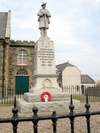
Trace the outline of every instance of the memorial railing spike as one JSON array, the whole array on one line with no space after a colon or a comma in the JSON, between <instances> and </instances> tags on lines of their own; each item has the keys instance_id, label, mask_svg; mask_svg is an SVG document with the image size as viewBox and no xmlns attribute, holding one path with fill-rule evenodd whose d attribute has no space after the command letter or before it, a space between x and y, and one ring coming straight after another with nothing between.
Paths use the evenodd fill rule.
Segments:
<instances>
[{"instance_id":1,"label":"memorial railing spike","mask_svg":"<svg viewBox=\"0 0 100 133\"><path fill-rule=\"evenodd\" d=\"M34 133L38 133L38 122L42 120L51 120L53 124L52 123L53 129L53 133L57 133L57 121L58 119L62 119L66 118L70 119L71 131L71 133L74 133L75 132L74 128L75 118L80 117L84 117L82 116L86 117L87 133L91 133L90 118L91 116L96 115L100 115L100 111L98 111L90 112L90 105L88 99L88 95L86 95L86 102L85 106L86 110L85 112L76 113L74 112L74 108L72 96L71 94L70 99L70 103L69 108L70 112L67 114L63 114L62 112L62 115L57 114L56 111L53 111L51 115L49 116L38 116L38 109L37 107L33 107L32 112L33 110L33 116L31 117L18 117L18 110L16 106L16 96L14 99L14 108L12 109L13 117L11 118L0 118L0 123L12 123L13 127L12 130L13 128L13 133L17 133L18 125L21 122L27 122L29 121L33 123L33 129Z\"/></svg>"}]
</instances>

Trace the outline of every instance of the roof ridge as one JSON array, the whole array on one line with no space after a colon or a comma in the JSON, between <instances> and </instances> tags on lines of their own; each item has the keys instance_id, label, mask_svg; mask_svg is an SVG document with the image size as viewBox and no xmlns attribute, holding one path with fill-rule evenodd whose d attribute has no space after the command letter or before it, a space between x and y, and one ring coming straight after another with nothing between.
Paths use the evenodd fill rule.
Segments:
<instances>
[{"instance_id":1,"label":"roof ridge","mask_svg":"<svg viewBox=\"0 0 100 133\"><path fill-rule=\"evenodd\" d=\"M71 64L68 62L64 62L66 63L62 63L55 66L57 66L62 65L67 63Z\"/></svg>"},{"instance_id":2,"label":"roof ridge","mask_svg":"<svg viewBox=\"0 0 100 133\"><path fill-rule=\"evenodd\" d=\"M56 66L59 71L63 71L66 67L71 66L71 67L75 65L73 65L68 62L66 62L61 64L56 65Z\"/></svg>"}]
</instances>

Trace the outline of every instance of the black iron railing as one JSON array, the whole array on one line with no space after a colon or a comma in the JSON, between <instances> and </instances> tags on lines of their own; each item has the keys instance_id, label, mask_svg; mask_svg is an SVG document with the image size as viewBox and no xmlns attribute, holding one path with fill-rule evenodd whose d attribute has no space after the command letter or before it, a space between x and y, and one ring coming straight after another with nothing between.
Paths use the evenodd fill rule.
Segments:
<instances>
[{"instance_id":1,"label":"black iron railing","mask_svg":"<svg viewBox=\"0 0 100 133\"><path fill-rule=\"evenodd\" d=\"M86 103L85 105L86 111L81 113L75 113L74 111L74 107L72 97L72 95L71 95L69 108L70 110L69 114L65 114L59 115L56 114L56 110L55 112L54 110L51 116L38 116L38 109L39 108L35 107L32 109L33 113L33 116L31 117L18 117L18 110L16 106L16 98L15 96L14 103L14 108L12 109L13 117L11 118L0 118L0 123L12 123L13 127L13 133L17 133L18 126L19 122L24 122L28 121L26 122L31 121L33 124L33 131L34 133L38 133L38 122L42 120L51 120L52 122L52 127L53 133L57 133L57 120L60 119L68 118L70 120L71 132L72 133L74 133L75 132L74 127L74 122L75 118L80 117L85 117L86 119L87 129L87 133L91 133L90 122L90 117L94 115L100 115L100 111L90 112L90 105L88 101L88 95L86 95Z\"/></svg>"},{"instance_id":2,"label":"black iron railing","mask_svg":"<svg viewBox=\"0 0 100 133\"><path fill-rule=\"evenodd\" d=\"M74 91L77 90L76 87L72 88L64 87L62 91L68 93L68 94L72 94L74 99L82 101L85 101L86 97L85 99L85 94L88 94L88 97L89 101L94 102L100 102L100 88L93 87L85 88L85 90L84 94L80 94L79 92L81 91L76 92L78 91ZM15 92L14 88L9 88L7 92L3 95L3 98L2 95L2 90L0 93L0 105L5 104L13 104L14 102L14 97L15 95L17 99L20 99L24 97L24 93L23 95L20 88L19 91L20 89L19 94L15 94Z\"/></svg>"}]
</instances>

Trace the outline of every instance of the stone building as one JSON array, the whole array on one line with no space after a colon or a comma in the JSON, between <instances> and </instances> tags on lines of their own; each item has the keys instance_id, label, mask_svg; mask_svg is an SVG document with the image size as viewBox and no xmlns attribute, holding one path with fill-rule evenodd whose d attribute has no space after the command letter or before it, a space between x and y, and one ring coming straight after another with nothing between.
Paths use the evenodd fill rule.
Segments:
<instances>
[{"instance_id":1,"label":"stone building","mask_svg":"<svg viewBox=\"0 0 100 133\"><path fill-rule=\"evenodd\" d=\"M29 41L17 41L11 40L10 36L11 26L11 11L7 11L9 12L0 12L0 96L2 96L3 97L6 93L10 91L13 93L19 94L23 94L23 93L28 91L28 89L32 86L33 82L33 72L34 66L33 68L34 60L34 50L35 42L33 41L27 42Z\"/></svg>"},{"instance_id":2,"label":"stone building","mask_svg":"<svg viewBox=\"0 0 100 133\"><path fill-rule=\"evenodd\" d=\"M24 41L23 42L19 41L10 40L8 56L9 61L8 68L9 66L8 71L9 75L8 79L8 83L10 84L6 85L9 87L7 88L14 89L16 94L23 94L24 92L28 92L28 89L32 86L33 82L33 71L34 67L33 69L34 59L33 61L34 57L34 47L35 43L34 42L30 42Z\"/></svg>"}]
</instances>

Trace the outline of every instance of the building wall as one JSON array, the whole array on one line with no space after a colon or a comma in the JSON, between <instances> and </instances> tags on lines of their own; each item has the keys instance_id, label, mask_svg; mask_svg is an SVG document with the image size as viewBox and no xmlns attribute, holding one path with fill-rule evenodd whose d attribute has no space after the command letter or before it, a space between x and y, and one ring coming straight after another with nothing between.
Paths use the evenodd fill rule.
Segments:
<instances>
[{"instance_id":1,"label":"building wall","mask_svg":"<svg viewBox=\"0 0 100 133\"><path fill-rule=\"evenodd\" d=\"M27 71L29 78L29 88L31 88L33 84L33 81L34 83L32 76L33 78L34 63L34 48L35 44L34 42L30 42L24 41L23 42L19 41L13 41L13 39L10 43L9 50L9 70L8 74L9 72L8 81L8 89L12 89L10 90L15 91L15 80L17 73L19 70L23 70ZM27 53L27 65L18 65L17 63L17 59L18 51L20 51L21 50L25 50Z\"/></svg>"},{"instance_id":2,"label":"building wall","mask_svg":"<svg viewBox=\"0 0 100 133\"><path fill-rule=\"evenodd\" d=\"M69 66L65 68L62 73L62 77L63 87L70 86L78 86L76 85L80 86L81 84L81 78L80 73L81 75L80 71L75 67L73 66Z\"/></svg>"},{"instance_id":3,"label":"building wall","mask_svg":"<svg viewBox=\"0 0 100 133\"><path fill-rule=\"evenodd\" d=\"M81 74L78 68L74 66L68 66L63 70L62 75L62 77L63 91L68 93L71 94L81 94L81 75L80 77Z\"/></svg>"}]
</instances>

